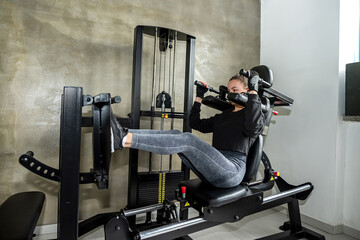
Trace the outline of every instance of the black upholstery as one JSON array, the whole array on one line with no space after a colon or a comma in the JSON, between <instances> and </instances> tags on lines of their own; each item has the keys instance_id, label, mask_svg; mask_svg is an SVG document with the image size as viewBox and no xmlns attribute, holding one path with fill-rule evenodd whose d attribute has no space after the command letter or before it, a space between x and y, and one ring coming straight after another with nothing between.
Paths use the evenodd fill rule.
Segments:
<instances>
[{"instance_id":1,"label":"black upholstery","mask_svg":"<svg viewBox=\"0 0 360 240\"><path fill-rule=\"evenodd\" d=\"M249 150L249 151L246 163L246 172L244 177L243 182L249 182L255 177L259 167L262 155L263 143L263 138L261 134L255 141Z\"/></svg>"},{"instance_id":2,"label":"black upholstery","mask_svg":"<svg viewBox=\"0 0 360 240\"><path fill-rule=\"evenodd\" d=\"M232 188L217 188L207 183L203 182L199 179L194 179L192 180L187 180L180 183L181 186L186 186L188 196L206 206L219 207L232 202L236 201L245 196L247 191L244 184L242 184ZM248 154L247 163L247 168L243 183L248 183L254 178L258 170L262 155L263 143L263 137L260 135L251 147Z\"/></svg>"},{"instance_id":3,"label":"black upholstery","mask_svg":"<svg viewBox=\"0 0 360 240\"><path fill-rule=\"evenodd\" d=\"M36 226L37 221L40 215L45 199L45 194L41 192L25 192L21 193L18 193L11 196L0 206L0 239L15 240L32 239L34 230Z\"/></svg>"},{"instance_id":4,"label":"black upholstery","mask_svg":"<svg viewBox=\"0 0 360 240\"><path fill-rule=\"evenodd\" d=\"M213 95L209 95L205 97L204 97L202 101L202 105L203 104L210 107L221 111L225 111L225 110L234 108L230 102L226 101L223 100L217 97L211 96Z\"/></svg>"},{"instance_id":5,"label":"black upholstery","mask_svg":"<svg viewBox=\"0 0 360 240\"><path fill-rule=\"evenodd\" d=\"M261 65L259 66L254 67L250 70L255 70L259 75L261 78L267 82L272 86L273 84L273 76L272 72L270 68L264 65Z\"/></svg>"},{"instance_id":6,"label":"black upholstery","mask_svg":"<svg viewBox=\"0 0 360 240\"><path fill-rule=\"evenodd\" d=\"M187 187L187 193L189 197L206 206L219 207L237 200L243 197L246 193L246 189L243 185L239 185L235 187L231 188L216 188L209 184L203 182L199 179L194 179L181 182L180 185Z\"/></svg>"}]
</instances>

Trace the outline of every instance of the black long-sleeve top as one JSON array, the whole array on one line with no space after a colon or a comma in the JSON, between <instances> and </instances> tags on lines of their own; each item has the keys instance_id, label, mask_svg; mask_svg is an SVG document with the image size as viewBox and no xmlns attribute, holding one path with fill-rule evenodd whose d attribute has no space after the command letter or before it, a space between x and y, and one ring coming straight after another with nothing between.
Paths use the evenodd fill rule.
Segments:
<instances>
[{"instance_id":1,"label":"black long-sleeve top","mask_svg":"<svg viewBox=\"0 0 360 240\"><path fill-rule=\"evenodd\" d=\"M239 152L243 153L247 155L250 147L255 140L261 133L263 131L264 123L264 117L261 108L261 101L257 94L248 94L248 101L244 109L234 112L230 109L225 111L222 113L206 119L200 119L200 109L201 103L195 102L192 108L190 116L190 127L203 133L213 132L212 144L215 149Z\"/></svg>"}]
</instances>

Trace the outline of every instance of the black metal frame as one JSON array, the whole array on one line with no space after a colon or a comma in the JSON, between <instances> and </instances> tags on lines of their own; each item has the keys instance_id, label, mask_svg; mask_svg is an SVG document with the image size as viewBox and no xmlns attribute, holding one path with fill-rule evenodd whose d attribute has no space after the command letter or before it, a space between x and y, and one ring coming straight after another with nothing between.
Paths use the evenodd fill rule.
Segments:
<instances>
[{"instance_id":1,"label":"black metal frame","mask_svg":"<svg viewBox=\"0 0 360 240\"><path fill-rule=\"evenodd\" d=\"M58 229L57 233L58 239L77 239L78 217L79 187L80 160L81 144L81 126L83 99L82 88L65 87L62 97L61 117L60 126L60 144L59 165L61 181L59 185L58 208Z\"/></svg>"},{"instance_id":2,"label":"black metal frame","mask_svg":"<svg viewBox=\"0 0 360 240\"><path fill-rule=\"evenodd\" d=\"M137 208L138 189L137 185L138 167L138 150L130 149L128 209L117 212L98 214L80 223L78 218L79 184L94 183L101 189L108 188L108 178L111 155L110 132L110 126L111 104L121 102L119 97L111 98L110 94L100 94L96 96L84 95L82 87L64 87L61 105L59 170L50 167L34 159L32 151L20 156L19 162L31 171L43 177L60 182L58 202L58 226L57 239L75 240L80 236L102 225L105 229L105 238L109 240L118 239L149 239L166 240L178 238L185 239L191 239L188 234L227 222L236 222L249 215L287 203L290 221L285 223L281 228L284 232L261 238L261 240L290 239L306 238L324 240L323 236L301 226L301 220L298 199L303 200L307 198L313 189L312 183L307 183L297 186L292 186L278 176L275 181L281 193L264 198L262 190L273 186L274 182L271 177L271 165L265 153L262 158L265 167L269 174L262 181L244 185L246 195L233 202L216 207L200 203L191 207L199 211L199 217L187 219L187 209L183 201L193 203L198 200L190 197L186 198L178 197L178 201L168 202ZM154 27L139 26L135 29L134 52L133 82L131 114L129 119L118 119L122 125L134 128L140 128L140 116L158 117L160 112L150 111L141 111L140 101L141 91L141 62L143 33L154 34ZM170 117L183 119L183 132L190 132L189 118L192 105L194 69L194 60L195 38L179 32L180 39L187 40L186 54L184 108L184 113L169 112ZM93 127L93 136L94 160L93 169L86 173L80 173L81 133L81 127ZM150 213L156 211L164 214L157 223L136 225L134 220L138 213ZM272 109L278 100L283 101L279 104L291 104L293 100L275 90L270 89L265 92L277 96L269 101ZM92 105L93 118L82 117L82 106ZM176 204L180 204L182 214L175 213L176 217L171 219L168 211L177 209ZM182 164L184 179L189 179L189 169Z\"/></svg>"},{"instance_id":3,"label":"black metal frame","mask_svg":"<svg viewBox=\"0 0 360 240\"><path fill-rule=\"evenodd\" d=\"M58 208L58 226L57 239L77 239L79 234L78 231L79 221L78 216L79 186L80 183L96 183L99 189L104 189L108 187L108 176L111 157L110 140L110 114L112 101L117 102L108 94L100 94L94 97L87 95L83 95L81 87L64 87L64 92L62 96L62 100L60 130L60 144L59 167L60 184ZM87 181L81 178L80 169L81 133L81 127L88 126L90 122L93 127L93 145L94 151L93 168L87 175ZM92 122L82 117L82 107L93 104L93 113Z\"/></svg>"},{"instance_id":4,"label":"black metal frame","mask_svg":"<svg viewBox=\"0 0 360 240\"><path fill-rule=\"evenodd\" d=\"M184 99L184 108L183 112L161 112L141 110L141 82L142 60L143 38L143 34L155 36L156 32L154 28L158 28L159 32L175 31L175 30L149 26L136 26L134 34L133 70L132 94L131 111L130 115L133 129L140 129L140 116L157 117L161 117L163 113L167 113L169 118L174 118L183 119L183 132L191 132L191 129L189 125L189 117L193 99L194 66L195 56L195 37L189 35L181 32L177 32L178 40L186 41L186 58L184 92L185 90ZM129 160L129 170L128 203L127 208L132 209L137 207L139 190L138 185L138 162L139 152L135 149L130 149ZM184 179L189 179L190 175L190 171L183 163L181 169L184 174Z\"/></svg>"},{"instance_id":5,"label":"black metal frame","mask_svg":"<svg viewBox=\"0 0 360 240\"><path fill-rule=\"evenodd\" d=\"M105 180L108 173L108 165L105 158L100 158L100 155L107 156L108 147L100 147L102 145L109 145L108 140L102 141L103 137L109 139L109 131L107 131L112 101L109 94L101 94L93 98L88 95L83 95L81 87L65 87L62 97L60 136L60 153L59 170L48 167L35 159L32 152L22 155L19 159L22 165L41 176L46 176L52 180L60 182L58 214L58 239L72 240L104 224L106 239L110 240L122 237L129 239L173 239L181 237L183 239L191 239L188 234L227 222L236 222L248 215L287 203L290 221L281 226L284 232L263 238L260 240L285 239L298 239L302 237L321 240L325 238L321 235L303 227L302 228L298 200L305 200L313 189L312 183L308 183L298 186L292 186L279 177L275 180L281 193L277 195L264 198L261 186L273 183L269 177L265 177L264 181L247 186L247 193L243 198L228 204L218 207L213 207L208 205L194 206L199 212L199 217L191 219L184 218L168 224L160 223L149 225L134 225L130 223L136 214L162 210L167 204L159 204L138 209L129 209L116 212L99 214L79 223L78 216L79 184L84 183L97 183L98 179L97 171L102 173ZM96 140L93 147L99 147L99 154L95 154L94 159L96 169L88 173L80 173L81 127L88 127L94 125ZM82 118L82 107L91 104L97 104L93 109L94 118ZM272 168L266 155L262 159L266 168ZM118 119L126 125L131 123L129 119ZM101 101L94 100L100 96ZM98 164L100 160L105 162ZM104 181L100 186L108 182ZM185 213L188 208L184 208Z\"/></svg>"},{"instance_id":6,"label":"black metal frame","mask_svg":"<svg viewBox=\"0 0 360 240\"><path fill-rule=\"evenodd\" d=\"M62 239L71 240L76 239L81 235L99 226L99 220L96 221L92 218L79 224L78 220L79 184L95 183L99 189L104 189L108 188L108 177L111 157L110 130L110 123L111 103L120 103L121 99L118 95L112 99L109 93L103 93L93 97L89 95L83 95L83 89L80 87L65 87L62 96L60 124L60 137L59 170L42 163L33 157L34 153L30 151L22 155L19 159L20 164L36 174L48 179L59 182L58 211L58 224L57 239ZM81 127L93 127L93 169L85 173L80 173L81 133ZM82 107L92 105L93 117L82 117ZM125 126L129 126L131 122L129 119L119 119ZM101 225L105 223L100 221Z\"/></svg>"},{"instance_id":7,"label":"black metal frame","mask_svg":"<svg viewBox=\"0 0 360 240\"><path fill-rule=\"evenodd\" d=\"M312 183L307 183L297 186L292 186L280 177L275 180L281 193L266 197L263 196L263 192L258 190L259 186L254 185L246 190L245 196L233 202L217 207L213 207L201 202L194 203L199 200L192 196L188 196L184 199L179 196L180 206L184 206L183 202L190 202L194 208L199 211L199 216L189 219L170 222L166 224L159 224L153 227L141 226L135 228L130 226L127 219L137 213L159 210L165 208L165 204L153 205L146 208L119 212L110 219L111 227L106 227L105 229L107 240L111 240L120 239L120 237L126 237L123 239L145 239L152 240L191 239L186 235L199 231L227 222L235 222L239 221L245 217L280 205L288 204L289 221L284 223L280 228L283 232L260 238L260 240L300 239L305 238L310 239L325 240L324 236L302 226L299 207L299 201L307 198L313 189ZM256 185L262 185L267 183L262 182ZM274 182L274 180L269 181Z\"/></svg>"}]
</instances>

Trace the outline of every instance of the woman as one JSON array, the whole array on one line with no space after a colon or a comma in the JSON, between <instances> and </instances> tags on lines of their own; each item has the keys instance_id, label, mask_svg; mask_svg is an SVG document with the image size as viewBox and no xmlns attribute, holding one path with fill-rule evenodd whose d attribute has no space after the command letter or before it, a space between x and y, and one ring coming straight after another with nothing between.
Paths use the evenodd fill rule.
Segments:
<instances>
[{"instance_id":1,"label":"woman","mask_svg":"<svg viewBox=\"0 0 360 240\"><path fill-rule=\"evenodd\" d=\"M257 94L258 86L258 77L251 77L249 79L239 74L237 74L228 81L228 91L236 93L248 93L248 101L245 107L232 102L234 108L206 119L200 119L200 108L203 96L208 89L197 85L195 102L192 108L190 118L190 127L204 133L213 132L213 142L212 146L190 133L183 133L177 130L161 131L157 130L127 129L120 126L115 117L111 116L111 125L113 145L113 150L117 150L125 147L143 150L165 155L178 153L185 165L191 169L200 179L220 188L227 188L237 186L242 182L246 169L246 158L250 147L262 131L264 124L264 117L261 110L261 102Z\"/></svg>"}]
</instances>

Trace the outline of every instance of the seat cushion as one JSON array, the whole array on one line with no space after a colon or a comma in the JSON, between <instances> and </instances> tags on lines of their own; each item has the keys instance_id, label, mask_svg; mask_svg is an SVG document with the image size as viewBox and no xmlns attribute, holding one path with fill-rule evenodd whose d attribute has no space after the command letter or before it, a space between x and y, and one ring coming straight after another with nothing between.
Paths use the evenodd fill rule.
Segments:
<instances>
[{"instance_id":1,"label":"seat cushion","mask_svg":"<svg viewBox=\"0 0 360 240\"><path fill-rule=\"evenodd\" d=\"M180 183L180 186L186 186L187 190L187 196L205 206L219 207L224 205L235 201L245 196L247 191L243 185L239 185L235 187L231 188L217 188L207 183L205 183L198 179L194 179L192 180L187 180Z\"/></svg>"},{"instance_id":2,"label":"seat cushion","mask_svg":"<svg viewBox=\"0 0 360 240\"><path fill-rule=\"evenodd\" d=\"M10 240L15 239L19 240L22 239L32 239L33 233L38 219L42 210L43 204L45 199L45 195L40 192L25 192L21 193L18 193L11 196L0 206L0 239L6 239Z\"/></svg>"}]
</instances>

